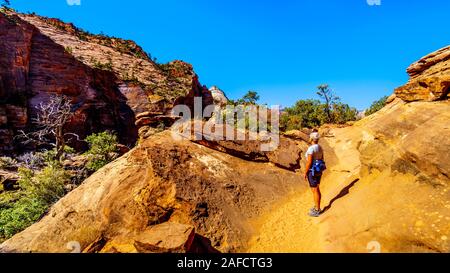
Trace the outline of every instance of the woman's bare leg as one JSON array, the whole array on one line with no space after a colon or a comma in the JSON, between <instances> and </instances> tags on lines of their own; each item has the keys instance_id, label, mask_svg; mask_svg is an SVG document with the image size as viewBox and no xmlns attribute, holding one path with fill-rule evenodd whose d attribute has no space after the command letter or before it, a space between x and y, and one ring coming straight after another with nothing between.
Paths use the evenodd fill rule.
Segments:
<instances>
[{"instance_id":1,"label":"woman's bare leg","mask_svg":"<svg viewBox=\"0 0 450 273\"><path fill-rule=\"evenodd\" d=\"M318 187L314 188L311 188L313 195L315 206L315 207L319 212L321 209L321 195L320 188Z\"/></svg>"}]
</instances>

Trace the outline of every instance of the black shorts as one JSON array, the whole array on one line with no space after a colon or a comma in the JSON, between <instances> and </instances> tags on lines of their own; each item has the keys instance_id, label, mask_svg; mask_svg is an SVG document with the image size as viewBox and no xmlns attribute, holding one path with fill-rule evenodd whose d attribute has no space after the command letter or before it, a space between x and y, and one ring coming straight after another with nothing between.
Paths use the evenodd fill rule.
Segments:
<instances>
[{"instance_id":1,"label":"black shorts","mask_svg":"<svg viewBox=\"0 0 450 273\"><path fill-rule=\"evenodd\" d=\"M321 181L322 176L321 175L319 176L313 176L311 171L309 172L308 173L308 178L309 184L311 188L315 188L319 186Z\"/></svg>"}]
</instances>

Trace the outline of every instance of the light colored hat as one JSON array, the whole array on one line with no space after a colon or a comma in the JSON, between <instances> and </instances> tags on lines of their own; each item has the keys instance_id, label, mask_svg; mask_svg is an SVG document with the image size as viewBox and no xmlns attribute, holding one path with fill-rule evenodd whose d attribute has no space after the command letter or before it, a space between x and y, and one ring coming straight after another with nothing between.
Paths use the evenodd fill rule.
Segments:
<instances>
[{"instance_id":1,"label":"light colored hat","mask_svg":"<svg viewBox=\"0 0 450 273\"><path fill-rule=\"evenodd\" d=\"M320 134L317 132L313 132L315 133L311 133L310 136L310 140L317 141L320 139Z\"/></svg>"}]
</instances>

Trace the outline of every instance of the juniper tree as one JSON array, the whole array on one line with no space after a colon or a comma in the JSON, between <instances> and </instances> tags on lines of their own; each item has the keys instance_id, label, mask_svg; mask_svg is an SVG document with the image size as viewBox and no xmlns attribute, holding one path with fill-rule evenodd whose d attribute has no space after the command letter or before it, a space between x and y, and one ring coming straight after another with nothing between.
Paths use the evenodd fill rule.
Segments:
<instances>
[{"instance_id":1,"label":"juniper tree","mask_svg":"<svg viewBox=\"0 0 450 273\"><path fill-rule=\"evenodd\" d=\"M26 133L23 130L19 131L20 135L18 136L24 145L31 143L38 145L51 146L55 148L56 152L56 158L60 159L64 152L64 148L66 147L67 139L70 136L79 139L78 135L66 131L65 125L69 122L73 115L71 100L65 96L54 95L46 102L41 102L37 107L37 115L31 120L36 130Z\"/></svg>"},{"instance_id":2,"label":"juniper tree","mask_svg":"<svg viewBox=\"0 0 450 273\"><path fill-rule=\"evenodd\" d=\"M325 111L327 118L327 122L329 123L333 122L332 107L340 101L340 98L334 95L333 91L330 89L328 84L323 84L317 87L318 91L317 92L317 96L318 94L322 100L323 98L325 105Z\"/></svg>"}]
</instances>

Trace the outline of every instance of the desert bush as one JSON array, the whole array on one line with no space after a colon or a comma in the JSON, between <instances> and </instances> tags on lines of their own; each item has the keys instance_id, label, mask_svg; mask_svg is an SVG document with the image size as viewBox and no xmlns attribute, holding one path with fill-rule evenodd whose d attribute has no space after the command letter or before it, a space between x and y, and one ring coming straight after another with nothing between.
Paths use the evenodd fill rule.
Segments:
<instances>
[{"instance_id":1,"label":"desert bush","mask_svg":"<svg viewBox=\"0 0 450 273\"><path fill-rule=\"evenodd\" d=\"M72 147L65 145L67 146L64 146L61 158L58 159L58 153L56 149L45 150L41 152L36 153L35 156L42 158L45 164L49 164L55 162L55 161L59 161L67 157L67 156L75 154L77 152Z\"/></svg>"},{"instance_id":2,"label":"desert bush","mask_svg":"<svg viewBox=\"0 0 450 273\"><path fill-rule=\"evenodd\" d=\"M19 163L22 167L28 168L26 169L37 170L43 168L45 164L45 159L43 155L43 153L29 152L16 157ZM55 150L55 154L56 156L56 152Z\"/></svg>"},{"instance_id":3,"label":"desert bush","mask_svg":"<svg viewBox=\"0 0 450 273\"><path fill-rule=\"evenodd\" d=\"M270 117L271 113L269 109L264 105L259 105L247 104L244 109L243 105L239 104L243 108L239 109L240 108L227 107L220 109L217 115L212 116L218 123L220 119L221 122L234 127L238 129L244 129L253 132L257 132L264 129L261 126L261 124L266 124L266 130L271 131L271 121ZM267 116L259 115L260 111L263 114L265 110L267 112ZM241 115L238 115L237 111L243 111ZM247 107L251 105L255 107ZM231 106L235 105L229 104Z\"/></svg>"},{"instance_id":4,"label":"desert bush","mask_svg":"<svg viewBox=\"0 0 450 273\"><path fill-rule=\"evenodd\" d=\"M6 209L0 209L0 238L6 239L11 237L15 234L23 230L31 225L39 219L47 209L48 207L42 200L34 198L23 198L18 201L11 207Z\"/></svg>"},{"instance_id":5,"label":"desert bush","mask_svg":"<svg viewBox=\"0 0 450 273\"><path fill-rule=\"evenodd\" d=\"M96 61L93 63L93 67L101 70L112 71L113 69L112 63L113 62L109 61L106 63L101 63L100 61Z\"/></svg>"},{"instance_id":6,"label":"desert bush","mask_svg":"<svg viewBox=\"0 0 450 273\"><path fill-rule=\"evenodd\" d=\"M358 112L356 108L351 107L347 104L346 104L339 102L333 105L332 110L332 119L335 124L344 124L350 121L354 121L358 119Z\"/></svg>"},{"instance_id":7,"label":"desert bush","mask_svg":"<svg viewBox=\"0 0 450 273\"><path fill-rule=\"evenodd\" d=\"M16 193L7 200L2 200L0 208L0 238L8 238L21 231L36 222L51 205L62 197L65 193L64 185L70 180L68 175L61 165L55 164L50 164L40 171L36 172L30 169L24 168L19 168L19 174L20 178L18 182L21 188L20 192Z\"/></svg>"},{"instance_id":8,"label":"desert bush","mask_svg":"<svg viewBox=\"0 0 450 273\"><path fill-rule=\"evenodd\" d=\"M45 203L49 205L55 202L64 196L65 192L64 185L71 180L68 174L59 163L53 162L44 168L40 171L35 173L31 170L24 168L19 168L19 176L20 174L19 184L22 190L26 192L28 196L32 196L37 199L41 200Z\"/></svg>"},{"instance_id":9,"label":"desert bush","mask_svg":"<svg viewBox=\"0 0 450 273\"><path fill-rule=\"evenodd\" d=\"M72 55L73 53L73 48L69 46L65 47L65 50L67 53Z\"/></svg>"},{"instance_id":10,"label":"desert bush","mask_svg":"<svg viewBox=\"0 0 450 273\"><path fill-rule=\"evenodd\" d=\"M328 117L326 113L325 107L320 101L316 100L309 99L307 100L301 100L297 101L295 105L291 107L285 108L283 113L280 118L280 128L285 131L292 130L299 130L306 127L311 128L319 126L326 123Z\"/></svg>"},{"instance_id":11,"label":"desert bush","mask_svg":"<svg viewBox=\"0 0 450 273\"><path fill-rule=\"evenodd\" d=\"M89 150L85 153L89 156L89 160L86 166L86 168L92 171L96 171L98 170L113 160L117 157L117 149L118 139L116 135L112 133L108 132L101 132L103 133L93 134L87 137L86 140L89 146Z\"/></svg>"},{"instance_id":12,"label":"desert bush","mask_svg":"<svg viewBox=\"0 0 450 273\"><path fill-rule=\"evenodd\" d=\"M386 104L386 102L388 98L386 95L378 100L373 102L371 106L365 112L365 114L366 116L371 115L377 112L383 108Z\"/></svg>"},{"instance_id":13,"label":"desert bush","mask_svg":"<svg viewBox=\"0 0 450 273\"><path fill-rule=\"evenodd\" d=\"M18 164L17 160L10 157L0 157L0 169L5 169L10 170L8 169L13 169L17 168Z\"/></svg>"},{"instance_id":14,"label":"desert bush","mask_svg":"<svg viewBox=\"0 0 450 273\"><path fill-rule=\"evenodd\" d=\"M317 94L321 99L323 101L310 99L297 101L295 105L291 107L285 108L280 118L280 128L282 131L295 130L299 130L303 128L311 128L318 127L326 123L340 124L344 124L348 122L357 120L358 113L357 109L351 107L347 104L343 103L339 97L334 94L327 84L319 85Z\"/></svg>"},{"instance_id":15,"label":"desert bush","mask_svg":"<svg viewBox=\"0 0 450 273\"><path fill-rule=\"evenodd\" d=\"M228 102L229 105L235 105L233 106L240 105L257 105L257 103L260 99L260 97L256 91L251 91L251 90L247 92L242 98L235 100L230 99Z\"/></svg>"}]
</instances>

